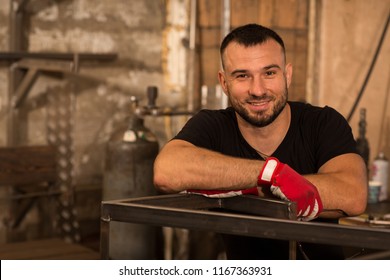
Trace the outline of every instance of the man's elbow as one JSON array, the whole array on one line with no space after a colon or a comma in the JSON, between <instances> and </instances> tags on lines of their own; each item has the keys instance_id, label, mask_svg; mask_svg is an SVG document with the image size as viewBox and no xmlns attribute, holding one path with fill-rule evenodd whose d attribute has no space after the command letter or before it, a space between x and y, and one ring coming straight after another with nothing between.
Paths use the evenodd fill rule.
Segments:
<instances>
[{"instance_id":1,"label":"man's elbow","mask_svg":"<svg viewBox=\"0 0 390 280\"><path fill-rule=\"evenodd\" d=\"M347 211L347 214L350 216L357 216L362 214L365 212L367 204L367 193L366 189L365 189L354 196L353 195L353 199L350 203L349 211Z\"/></svg>"},{"instance_id":2,"label":"man's elbow","mask_svg":"<svg viewBox=\"0 0 390 280\"><path fill-rule=\"evenodd\" d=\"M155 173L153 178L153 182L155 187L157 190L158 191L162 193L173 193L174 191L170 188L169 183L165 180L163 176L160 175Z\"/></svg>"},{"instance_id":3,"label":"man's elbow","mask_svg":"<svg viewBox=\"0 0 390 280\"><path fill-rule=\"evenodd\" d=\"M158 169L154 168L153 182L156 189L156 190L162 193L176 193L180 191L181 190L178 190L174 183L176 183L174 181L175 179L169 176L168 176Z\"/></svg>"},{"instance_id":4,"label":"man's elbow","mask_svg":"<svg viewBox=\"0 0 390 280\"><path fill-rule=\"evenodd\" d=\"M361 158L360 159L360 170L358 170L350 181L351 186L350 187L350 192L348 206L349 204L348 210L350 211L346 211L349 216L357 216L362 214L366 211L368 195L368 186L367 171L366 167Z\"/></svg>"},{"instance_id":5,"label":"man's elbow","mask_svg":"<svg viewBox=\"0 0 390 280\"><path fill-rule=\"evenodd\" d=\"M364 203L357 203L351 207L350 211L348 211L348 215L351 216L356 216L360 215L364 213L366 209L366 202Z\"/></svg>"}]
</instances>

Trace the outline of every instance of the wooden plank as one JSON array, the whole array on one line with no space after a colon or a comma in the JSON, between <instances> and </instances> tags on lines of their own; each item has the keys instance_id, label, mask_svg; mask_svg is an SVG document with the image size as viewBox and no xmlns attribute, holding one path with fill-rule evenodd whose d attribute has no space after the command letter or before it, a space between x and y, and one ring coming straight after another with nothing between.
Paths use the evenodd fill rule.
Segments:
<instances>
[{"instance_id":1,"label":"wooden plank","mask_svg":"<svg viewBox=\"0 0 390 280\"><path fill-rule=\"evenodd\" d=\"M199 0L201 1L198 1L198 11L199 23L198 25L202 28L219 27L221 22L221 1L220 1Z\"/></svg>"},{"instance_id":2,"label":"wooden plank","mask_svg":"<svg viewBox=\"0 0 390 280\"><path fill-rule=\"evenodd\" d=\"M56 180L56 155L55 148L51 146L25 146L21 147L4 147L0 148L0 185L35 184L33 183L48 182L52 182Z\"/></svg>"},{"instance_id":3,"label":"wooden plank","mask_svg":"<svg viewBox=\"0 0 390 280\"><path fill-rule=\"evenodd\" d=\"M307 24L308 18L307 19L308 5L308 1L298 0L276 0L275 5L273 22L275 27L290 29L292 28L294 29L307 28Z\"/></svg>"},{"instance_id":4,"label":"wooden plank","mask_svg":"<svg viewBox=\"0 0 390 280\"><path fill-rule=\"evenodd\" d=\"M275 4L274 1L259 1L258 21L258 23L265 26L270 27L273 25L274 15Z\"/></svg>"},{"instance_id":5,"label":"wooden plank","mask_svg":"<svg viewBox=\"0 0 390 280\"><path fill-rule=\"evenodd\" d=\"M219 46L221 42L222 38L221 32L220 28L204 28L200 30L200 41L202 45L202 51L205 49L216 49L219 53ZM219 60L219 55L215 60L218 62Z\"/></svg>"},{"instance_id":6,"label":"wooden plank","mask_svg":"<svg viewBox=\"0 0 390 280\"><path fill-rule=\"evenodd\" d=\"M231 3L231 23L232 27L237 27L244 24L251 23L258 23L258 14L259 9L258 4L259 6L258 0L232 0Z\"/></svg>"},{"instance_id":7,"label":"wooden plank","mask_svg":"<svg viewBox=\"0 0 390 280\"><path fill-rule=\"evenodd\" d=\"M91 249L78 244L68 243L61 239L54 238L52 239L36 240L23 242L2 244L0 246L0 259L3 260L75 260L95 260L100 258L99 253Z\"/></svg>"},{"instance_id":8,"label":"wooden plank","mask_svg":"<svg viewBox=\"0 0 390 280\"><path fill-rule=\"evenodd\" d=\"M218 84L218 78L217 74L220 68L219 51L217 48L209 48L203 50L200 57L201 61L201 65L203 66L203 71L199 74L201 74L201 79L202 83L211 87L215 87L216 84Z\"/></svg>"}]
</instances>

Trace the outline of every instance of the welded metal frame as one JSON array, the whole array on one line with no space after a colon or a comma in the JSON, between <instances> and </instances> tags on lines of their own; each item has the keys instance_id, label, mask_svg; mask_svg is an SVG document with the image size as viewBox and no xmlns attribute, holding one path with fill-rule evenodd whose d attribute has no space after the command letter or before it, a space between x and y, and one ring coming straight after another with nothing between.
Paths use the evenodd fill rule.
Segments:
<instances>
[{"instance_id":1,"label":"welded metal frame","mask_svg":"<svg viewBox=\"0 0 390 280\"><path fill-rule=\"evenodd\" d=\"M378 228L371 228L359 226L351 226L314 222L304 222L293 219L296 212L294 203L249 196L240 196L229 198L209 198L192 194L176 194L109 201L103 201L101 205L101 228L100 251L102 259L109 259L109 238L110 222L115 221L119 222L136 223L157 226L163 226L183 228L195 230L204 230L227 234L316 243L376 249L390 250L390 229Z\"/></svg>"}]
</instances>

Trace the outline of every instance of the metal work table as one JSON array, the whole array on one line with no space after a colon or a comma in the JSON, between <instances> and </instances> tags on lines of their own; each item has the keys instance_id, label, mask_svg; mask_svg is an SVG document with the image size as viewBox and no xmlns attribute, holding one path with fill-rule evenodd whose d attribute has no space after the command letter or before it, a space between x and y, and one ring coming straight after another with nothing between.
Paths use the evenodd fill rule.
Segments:
<instances>
[{"instance_id":1,"label":"metal work table","mask_svg":"<svg viewBox=\"0 0 390 280\"><path fill-rule=\"evenodd\" d=\"M240 196L229 198L210 198L193 194L176 194L107 201L103 201L101 207L101 230L100 251L102 259L109 259L109 230L111 221L134 223L157 226L163 226L183 228L195 230L203 230L229 234L316 243L386 250L390 250L390 228L386 228L332 224L315 222L302 222L296 220L296 209L294 203L270 199L264 199L252 196Z\"/></svg>"}]
</instances>

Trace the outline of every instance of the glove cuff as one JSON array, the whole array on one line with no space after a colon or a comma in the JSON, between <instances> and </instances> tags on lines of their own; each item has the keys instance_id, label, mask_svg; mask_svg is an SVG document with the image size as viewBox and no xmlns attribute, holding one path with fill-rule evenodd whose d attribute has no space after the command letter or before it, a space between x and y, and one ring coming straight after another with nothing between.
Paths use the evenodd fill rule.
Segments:
<instances>
[{"instance_id":1,"label":"glove cuff","mask_svg":"<svg viewBox=\"0 0 390 280\"><path fill-rule=\"evenodd\" d=\"M259 186L265 183L271 183L273 177L277 168L280 164L279 160L275 158L271 157L267 159L263 167L260 172L260 173L258 177L258 186Z\"/></svg>"}]
</instances>

